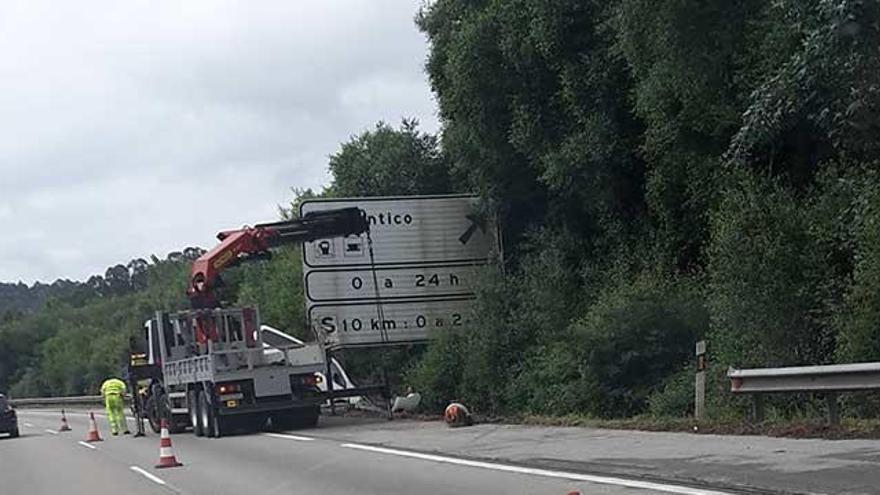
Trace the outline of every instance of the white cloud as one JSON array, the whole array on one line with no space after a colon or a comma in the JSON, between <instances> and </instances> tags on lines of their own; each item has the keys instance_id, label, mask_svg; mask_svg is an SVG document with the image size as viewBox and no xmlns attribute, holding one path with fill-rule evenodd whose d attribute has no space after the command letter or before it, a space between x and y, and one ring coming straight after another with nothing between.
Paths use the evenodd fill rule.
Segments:
<instances>
[{"instance_id":1,"label":"white cloud","mask_svg":"<svg viewBox=\"0 0 880 495\"><path fill-rule=\"evenodd\" d=\"M413 23L419 0L347 0L314 2L266 1L101 1L63 2L28 0L0 4L0 169L0 274L0 280L49 281L59 277L83 279L113 264L154 253L159 255L191 245L211 246L215 231L276 218L276 206L290 199L289 187L319 187L327 183L326 160L342 141L381 120L397 123L402 117L419 117L425 130L437 130L434 105L422 67L427 45Z\"/></svg>"}]
</instances>

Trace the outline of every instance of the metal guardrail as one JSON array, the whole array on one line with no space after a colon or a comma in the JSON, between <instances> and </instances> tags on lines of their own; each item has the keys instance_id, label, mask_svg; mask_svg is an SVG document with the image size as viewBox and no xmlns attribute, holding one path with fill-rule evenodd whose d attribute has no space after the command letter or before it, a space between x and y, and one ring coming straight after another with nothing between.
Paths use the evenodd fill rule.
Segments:
<instances>
[{"instance_id":1,"label":"metal guardrail","mask_svg":"<svg viewBox=\"0 0 880 495\"><path fill-rule=\"evenodd\" d=\"M10 403L15 406L45 406L78 405L92 405L97 404L99 405L103 403L103 398L99 395L93 396L80 396L58 397L31 398L11 399Z\"/></svg>"},{"instance_id":2,"label":"metal guardrail","mask_svg":"<svg viewBox=\"0 0 880 495\"><path fill-rule=\"evenodd\" d=\"M838 393L865 390L880 389L880 362L850 364L751 369L729 369L727 375L731 382L731 392L738 394L754 394L753 417L756 421L764 421L763 397L765 393L823 392L827 402L829 423L834 425L839 424L839 412L837 398Z\"/></svg>"}]
</instances>

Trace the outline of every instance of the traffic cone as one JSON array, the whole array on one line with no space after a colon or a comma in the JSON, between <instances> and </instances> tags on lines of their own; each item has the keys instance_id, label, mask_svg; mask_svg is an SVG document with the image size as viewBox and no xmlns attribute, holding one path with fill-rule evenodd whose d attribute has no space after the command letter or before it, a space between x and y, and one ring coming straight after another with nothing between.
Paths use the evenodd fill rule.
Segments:
<instances>
[{"instance_id":1,"label":"traffic cone","mask_svg":"<svg viewBox=\"0 0 880 495\"><path fill-rule=\"evenodd\" d=\"M473 424L473 420L470 412L467 407L460 403L454 402L447 406L444 412L444 419L449 427L469 426Z\"/></svg>"},{"instance_id":2,"label":"traffic cone","mask_svg":"<svg viewBox=\"0 0 880 495\"><path fill-rule=\"evenodd\" d=\"M93 412L90 412L90 423L89 430L86 442L96 442L103 441L99 433L95 418Z\"/></svg>"},{"instance_id":3,"label":"traffic cone","mask_svg":"<svg viewBox=\"0 0 880 495\"><path fill-rule=\"evenodd\" d=\"M62 409L62 412L61 425L58 431L61 432L71 431L71 429L68 423L65 413L64 409Z\"/></svg>"},{"instance_id":4,"label":"traffic cone","mask_svg":"<svg viewBox=\"0 0 880 495\"><path fill-rule=\"evenodd\" d=\"M158 468L166 468L182 466L182 463L178 462L174 453L166 419L161 419L160 455L159 462L155 467Z\"/></svg>"}]
</instances>

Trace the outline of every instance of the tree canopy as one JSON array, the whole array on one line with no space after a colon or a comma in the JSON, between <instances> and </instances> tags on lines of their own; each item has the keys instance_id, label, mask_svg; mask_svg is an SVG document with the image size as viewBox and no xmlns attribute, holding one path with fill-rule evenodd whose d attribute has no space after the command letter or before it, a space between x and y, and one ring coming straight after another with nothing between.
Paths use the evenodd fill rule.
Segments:
<instances>
[{"instance_id":1,"label":"tree canopy","mask_svg":"<svg viewBox=\"0 0 880 495\"><path fill-rule=\"evenodd\" d=\"M443 398L458 397L495 412L577 412L600 415L634 414L673 403L684 415L692 392L679 386L695 339L708 337L717 382L727 365L796 365L877 359L879 298L871 297L876 276L873 235L878 139L880 4L855 0L778 1L520 0L493 2L438 0L423 7L416 20L431 45L426 68L439 103L443 146L453 164L501 213L507 269L484 288L475 328L437 343L411 375L420 386ZM454 380L436 376L450 369L455 362ZM561 377L561 383L546 385L548 377Z\"/></svg>"}]
</instances>

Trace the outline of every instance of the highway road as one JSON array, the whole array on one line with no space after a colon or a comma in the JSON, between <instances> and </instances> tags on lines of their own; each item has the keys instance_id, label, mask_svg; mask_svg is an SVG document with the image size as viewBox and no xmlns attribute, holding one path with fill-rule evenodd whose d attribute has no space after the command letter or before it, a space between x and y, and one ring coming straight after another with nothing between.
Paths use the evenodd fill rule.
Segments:
<instances>
[{"instance_id":1,"label":"highway road","mask_svg":"<svg viewBox=\"0 0 880 495\"><path fill-rule=\"evenodd\" d=\"M492 460L446 454L426 454L417 449L379 447L376 443L351 442L346 428L322 428L282 433L259 433L212 439L196 438L187 433L173 436L173 448L183 467L168 469L154 469L158 459L158 436L150 433L145 438L109 437L106 419L98 415L99 426L105 442L84 444L88 422L85 413L68 414L73 432L57 433L59 414L53 411L19 411L22 437L15 439L0 439L0 491L3 495L76 494L100 495L181 493L186 494L414 494L538 494L645 495L667 493L686 495L719 495L731 492L620 477L538 468Z\"/></svg>"}]
</instances>

